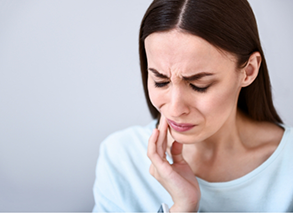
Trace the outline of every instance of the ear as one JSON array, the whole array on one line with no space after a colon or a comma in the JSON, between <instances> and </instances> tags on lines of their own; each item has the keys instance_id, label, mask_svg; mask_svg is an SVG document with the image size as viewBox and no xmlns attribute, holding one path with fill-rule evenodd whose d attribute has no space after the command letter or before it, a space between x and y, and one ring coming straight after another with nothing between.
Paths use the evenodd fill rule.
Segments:
<instances>
[{"instance_id":1,"label":"ear","mask_svg":"<svg viewBox=\"0 0 293 213\"><path fill-rule=\"evenodd\" d=\"M258 52L254 52L249 58L247 63L245 67L242 70L244 77L242 81L242 87L244 87L248 86L254 81L258 74L262 59L261 54Z\"/></svg>"}]
</instances>

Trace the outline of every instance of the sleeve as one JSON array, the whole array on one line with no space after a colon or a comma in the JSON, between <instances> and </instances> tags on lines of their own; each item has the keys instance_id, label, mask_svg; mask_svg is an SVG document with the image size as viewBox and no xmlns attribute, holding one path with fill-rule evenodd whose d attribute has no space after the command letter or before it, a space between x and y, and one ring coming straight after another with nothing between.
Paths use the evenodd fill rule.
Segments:
<instances>
[{"instance_id":1,"label":"sleeve","mask_svg":"<svg viewBox=\"0 0 293 213\"><path fill-rule=\"evenodd\" d=\"M96 188L94 188L94 191L95 205L93 209L93 212L123 212L123 210L121 209L114 203L106 197Z\"/></svg>"},{"instance_id":2,"label":"sleeve","mask_svg":"<svg viewBox=\"0 0 293 213\"><path fill-rule=\"evenodd\" d=\"M146 134L144 129L134 128L135 127L114 133L107 137L101 144L96 169L96 177L93 190L95 205L93 212L155 212L162 202L166 203L170 205L172 203L172 199L168 193L149 173L150 160L146 157L147 141L150 134Z\"/></svg>"},{"instance_id":3,"label":"sleeve","mask_svg":"<svg viewBox=\"0 0 293 213\"><path fill-rule=\"evenodd\" d=\"M117 185L115 183L115 177L120 175L115 173L115 167L111 161L109 160L109 156L106 149L104 144L102 143L100 147L100 152L96 168L96 177L93 189L95 204L93 212L123 212L124 210L119 205L119 200L118 195L119 189L117 189Z\"/></svg>"}]
</instances>

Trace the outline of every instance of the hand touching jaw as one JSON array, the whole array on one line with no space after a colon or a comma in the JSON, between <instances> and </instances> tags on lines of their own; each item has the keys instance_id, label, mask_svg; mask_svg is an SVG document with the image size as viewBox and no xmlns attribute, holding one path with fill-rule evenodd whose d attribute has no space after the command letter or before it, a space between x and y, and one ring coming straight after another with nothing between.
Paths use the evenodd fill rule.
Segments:
<instances>
[{"instance_id":1,"label":"hand touching jaw","mask_svg":"<svg viewBox=\"0 0 293 213\"><path fill-rule=\"evenodd\" d=\"M149 170L151 175L154 176L169 193L171 195L174 205L170 208L170 212L195 212L198 210L200 197L201 196L199 186L197 180L190 167L184 159L182 153L183 144L177 143L179 142L174 142L170 151L170 154L173 160L173 164L170 164L166 159L167 140L168 128L167 120L162 115L160 122L159 128L154 130L149 140L148 149L148 156L152 163Z\"/></svg>"}]
</instances>

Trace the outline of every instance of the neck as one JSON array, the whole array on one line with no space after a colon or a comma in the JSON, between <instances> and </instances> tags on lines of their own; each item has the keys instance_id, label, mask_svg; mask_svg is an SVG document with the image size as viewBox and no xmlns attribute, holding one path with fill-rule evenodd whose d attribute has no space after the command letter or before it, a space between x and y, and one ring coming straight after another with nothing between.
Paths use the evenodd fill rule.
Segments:
<instances>
[{"instance_id":1,"label":"neck","mask_svg":"<svg viewBox=\"0 0 293 213\"><path fill-rule=\"evenodd\" d=\"M238 146L236 145L244 144L245 142L245 138L251 126L255 123L240 111L238 109L235 113L235 116L231 116L229 120L214 134L210 137L200 143L203 145L207 148L215 150L220 149L218 150L235 148Z\"/></svg>"},{"instance_id":2,"label":"neck","mask_svg":"<svg viewBox=\"0 0 293 213\"><path fill-rule=\"evenodd\" d=\"M211 182L219 182L232 180L241 177L254 169L260 165L274 152L282 137L284 130L276 125L268 122L258 122L251 119L249 117L237 110L231 120L229 120L214 134L206 140L192 144L184 144L183 149L183 154L184 158L188 163L196 176Z\"/></svg>"}]
</instances>

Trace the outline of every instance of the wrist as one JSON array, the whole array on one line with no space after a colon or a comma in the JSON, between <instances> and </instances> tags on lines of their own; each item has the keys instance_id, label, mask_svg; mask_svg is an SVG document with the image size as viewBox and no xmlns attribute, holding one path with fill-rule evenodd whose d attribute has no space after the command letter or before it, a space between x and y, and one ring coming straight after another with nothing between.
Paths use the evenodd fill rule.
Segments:
<instances>
[{"instance_id":1,"label":"wrist","mask_svg":"<svg viewBox=\"0 0 293 213\"><path fill-rule=\"evenodd\" d=\"M199 208L199 205L198 204L190 205L191 206L183 205L178 205L174 204L170 209L169 211L170 213L173 212L198 212Z\"/></svg>"}]
</instances>

